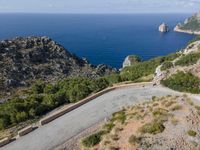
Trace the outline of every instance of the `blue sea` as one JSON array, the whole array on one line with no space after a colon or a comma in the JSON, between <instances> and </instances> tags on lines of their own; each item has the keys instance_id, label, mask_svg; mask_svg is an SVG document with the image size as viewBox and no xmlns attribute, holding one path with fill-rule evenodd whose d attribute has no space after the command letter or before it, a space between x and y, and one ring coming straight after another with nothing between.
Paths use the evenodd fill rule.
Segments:
<instances>
[{"instance_id":1,"label":"blue sea","mask_svg":"<svg viewBox=\"0 0 200 150\"><path fill-rule=\"evenodd\" d=\"M80 57L85 57L93 64L107 64L113 67L120 68L124 59L128 55L132 54L139 55L144 60L157 56L165 55L177 51L187 45L188 42L195 36L182 33L177 33L173 32L173 28L178 22L182 22L186 18L192 14L101 14L103 15L97 14L45 14L0 14L0 39L6 39L18 36L48 36L62 45L72 53L74 53ZM171 30L170 32L165 34L158 32L158 26L163 22L168 24Z\"/></svg>"}]
</instances>

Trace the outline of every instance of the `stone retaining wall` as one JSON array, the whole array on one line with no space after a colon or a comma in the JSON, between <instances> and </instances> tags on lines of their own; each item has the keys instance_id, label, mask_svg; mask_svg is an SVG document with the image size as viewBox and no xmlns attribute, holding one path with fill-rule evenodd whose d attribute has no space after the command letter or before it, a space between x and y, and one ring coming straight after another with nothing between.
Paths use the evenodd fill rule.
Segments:
<instances>
[{"instance_id":1,"label":"stone retaining wall","mask_svg":"<svg viewBox=\"0 0 200 150\"><path fill-rule=\"evenodd\" d=\"M19 131L18 134L19 137L23 136L33 131L33 126L29 126Z\"/></svg>"},{"instance_id":2,"label":"stone retaining wall","mask_svg":"<svg viewBox=\"0 0 200 150\"><path fill-rule=\"evenodd\" d=\"M1 147L9 143L10 142L10 138L6 137L8 138L5 138L1 140L0 141L0 147Z\"/></svg>"}]
</instances>

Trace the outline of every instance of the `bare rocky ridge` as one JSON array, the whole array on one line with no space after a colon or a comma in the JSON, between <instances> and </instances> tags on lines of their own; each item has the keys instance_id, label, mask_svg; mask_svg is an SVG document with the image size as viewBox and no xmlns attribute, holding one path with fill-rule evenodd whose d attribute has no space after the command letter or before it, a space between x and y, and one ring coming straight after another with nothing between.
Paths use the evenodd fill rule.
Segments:
<instances>
[{"instance_id":1,"label":"bare rocky ridge","mask_svg":"<svg viewBox=\"0 0 200 150\"><path fill-rule=\"evenodd\" d=\"M105 65L94 66L89 64L87 60L81 59L67 51L66 49L51 39L47 37L19 37L9 40L0 41L0 91L5 90L9 90L11 88L26 86L30 84L34 81L39 79L45 81L49 81L64 78L62 77L73 76L96 77L111 73L117 70Z\"/></svg>"}]
</instances>

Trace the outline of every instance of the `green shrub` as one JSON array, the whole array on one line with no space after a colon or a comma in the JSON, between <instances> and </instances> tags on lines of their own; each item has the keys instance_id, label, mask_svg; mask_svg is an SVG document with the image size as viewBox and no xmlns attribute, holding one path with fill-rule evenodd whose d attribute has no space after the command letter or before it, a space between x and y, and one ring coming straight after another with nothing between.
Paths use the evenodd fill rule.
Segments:
<instances>
[{"instance_id":1,"label":"green shrub","mask_svg":"<svg viewBox=\"0 0 200 150\"><path fill-rule=\"evenodd\" d=\"M157 108L153 111L152 115L153 113L153 116L157 116L160 117L158 116L168 115L168 111L165 109L161 108Z\"/></svg>"},{"instance_id":2,"label":"green shrub","mask_svg":"<svg viewBox=\"0 0 200 150\"><path fill-rule=\"evenodd\" d=\"M121 76L118 74L113 74L105 76L106 80L108 81L110 85L113 85L114 83L118 83L122 81Z\"/></svg>"},{"instance_id":3,"label":"green shrub","mask_svg":"<svg viewBox=\"0 0 200 150\"><path fill-rule=\"evenodd\" d=\"M189 130L188 133L189 136L195 137L197 133L195 131L191 130Z\"/></svg>"},{"instance_id":4,"label":"green shrub","mask_svg":"<svg viewBox=\"0 0 200 150\"><path fill-rule=\"evenodd\" d=\"M168 61L173 61L174 60L180 56L181 56L181 53L179 53L175 52L177 53L172 53L164 57L164 60L170 62Z\"/></svg>"},{"instance_id":5,"label":"green shrub","mask_svg":"<svg viewBox=\"0 0 200 150\"><path fill-rule=\"evenodd\" d=\"M155 109L152 113L154 117L154 121L162 123L166 122L168 120L169 114L167 110L160 108L156 108L158 109Z\"/></svg>"},{"instance_id":6,"label":"green shrub","mask_svg":"<svg viewBox=\"0 0 200 150\"><path fill-rule=\"evenodd\" d=\"M187 66L192 65L197 63L197 62L200 58L200 53L192 53L181 57L175 64L177 67L177 65L182 66Z\"/></svg>"},{"instance_id":7,"label":"green shrub","mask_svg":"<svg viewBox=\"0 0 200 150\"><path fill-rule=\"evenodd\" d=\"M150 123L148 123L144 125L140 128L140 131L143 133L155 134L163 132L165 128L163 124L160 122L154 121Z\"/></svg>"},{"instance_id":8,"label":"green shrub","mask_svg":"<svg viewBox=\"0 0 200 150\"><path fill-rule=\"evenodd\" d=\"M124 123L126 119L126 115L124 111L121 111L113 114L113 118L111 120L112 122L116 121L120 121L122 124Z\"/></svg>"},{"instance_id":9,"label":"green shrub","mask_svg":"<svg viewBox=\"0 0 200 150\"><path fill-rule=\"evenodd\" d=\"M2 130L6 128L7 126L11 124L11 121L9 116L7 115L3 115L5 116L1 116L0 119L0 130Z\"/></svg>"},{"instance_id":10,"label":"green shrub","mask_svg":"<svg viewBox=\"0 0 200 150\"><path fill-rule=\"evenodd\" d=\"M83 146L87 147L91 147L94 146L100 142L102 138L102 136L104 133L105 132L102 131L98 132L89 136L90 137L87 137L84 139L82 141Z\"/></svg>"},{"instance_id":11,"label":"green shrub","mask_svg":"<svg viewBox=\"0 0 200 150\"><path fill-rule=\"evenodd\" d=\"M16 117L17 122L22 122L26 120L27 120L28 116L29 115L25 112L17 112Z\"/></svg>"},{"instance_id":12,"label":"green shrub","mask_svg":"<svg viewBox=\"0 0 200 150\"><path fill-rule=\"evenodd\" d=\"M195 93L200 93L200 87L199 89L200 84L200 80L199 78L195 76L190 73L179 72L175 74L166 79L161 81L161 85L162 83L163 85L172 89L175 90L182 92L186 92Z\"/></svg>"},{"instance_id":13,"label":"green shrub","mask_svg":"<svg viewBox=\"0 0 200 150\"><path fill-rule=\"evenodd\" d=\"M57 107L66 103L72 102L71 103L79 101L86 97L93 92L96 92L105 88L109 86L109 83L106 78L101 78L93 79L77 77L75 78L67 78L63 80L53 84L49 84L42 82L41 81L34 84L30 88L29 93L27 93L27 97L23 98L20 98L16 97L5 103L0 105L0 129L2 129L11 125L19 123L25 121L29 119L35 119L43 115Z\"/></svg>"},{"instance_id":14,"label":"green shrub","mask_svg":"<svg viewBox=\"0 0 200 150\"><path fill-rule=\"evenodd\" d=\"M162 71L165 70L169 69L173 67L173 63L169 61L167 61L163 63L161 69Z\"/></svg>"},{"instance_id":15,"label":"green shrub","mask_svg":"<svg viewBox=\"0 0 200 150\"><path fill-rule=\"evenodd\" d=\"M115 126L116 125L112 122L109 123L104 125L105 130L109 133Z\"/></svg>"},{"instance_id":16,"label":"green shrub","mask_svg":"<svg viewBox=\"0 0 200 150\"><path fill-rule=\"evenodd\" d=\"M44 92L44 90L45 84L43 82L39 81L37 83L33 84L32 89L31 87L31 92L34 94L39 94Z\"/></svg>"}]
</instances>

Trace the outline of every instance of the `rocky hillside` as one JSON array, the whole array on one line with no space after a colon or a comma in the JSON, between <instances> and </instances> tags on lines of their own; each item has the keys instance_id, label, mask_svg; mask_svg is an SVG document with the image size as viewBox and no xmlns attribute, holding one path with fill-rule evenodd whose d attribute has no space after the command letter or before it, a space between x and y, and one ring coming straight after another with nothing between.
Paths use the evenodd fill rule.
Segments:
<instances>
[{"instance_id":1,"label":"rocky hillside","mask_svg":"<svg viewBox=\"0 0 200 150\"><path fill-rule=\"evenodd\" d=\"M7 89L24 86L30 85L33 81L40 79L46 81L50 81L68 76L76 76L95 77L117 71L105 65L94 66L88 63L88 61L81 59L67 51L66 49L51 39L47 37L28 37L24 38L20 37L15 39L0 41L0 85L1 91Z\"/></svg>"},{"instance_id":2,"label":"rocky hillside","mask_svg":"<svg viewBox=\"0 0 200 150\"><path fill-rule=\"evenodd\" d=\"M109 121L99 129L99 131L88 136L82 139L79 145L80 149L85 150L148 150L193 150L191 149L200 150L200 132L199 128L200 118L200 106L196 104L188 97L185 95L180 97L179 96L155 97L152 98L152 101L144 102L129 108L125 108L119 112L114 113Z\"/></svg>"},{"instance_id":3,"label":"rocky hillside","mask_svg":"<svg viewBox=\"0 0 200 150\"><path fill-rule=\"evenodd\" d=\"M179 23L174 29L174 31L179 32L183 32L193 34L200 34L200 12L197 13L192 16L193 17L188 18L183 22L185 23Z\"/></svg>"}]
</instances>

